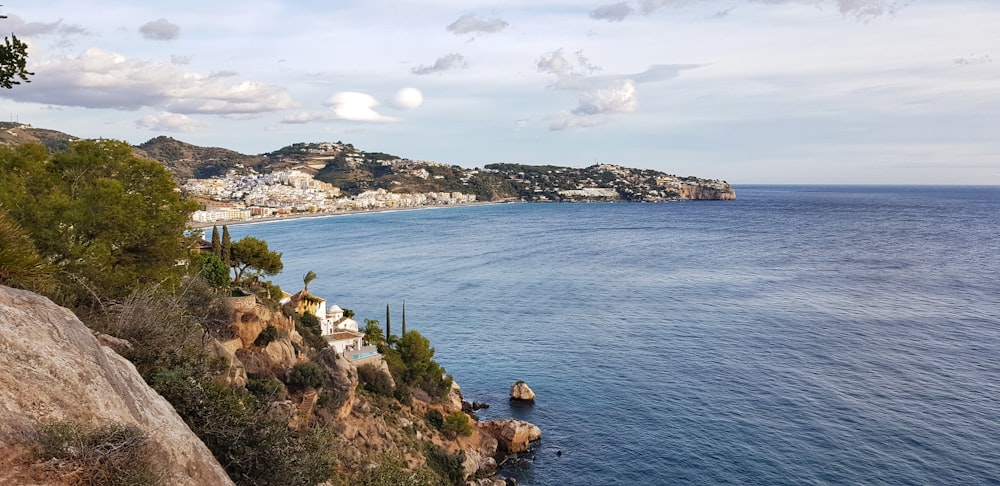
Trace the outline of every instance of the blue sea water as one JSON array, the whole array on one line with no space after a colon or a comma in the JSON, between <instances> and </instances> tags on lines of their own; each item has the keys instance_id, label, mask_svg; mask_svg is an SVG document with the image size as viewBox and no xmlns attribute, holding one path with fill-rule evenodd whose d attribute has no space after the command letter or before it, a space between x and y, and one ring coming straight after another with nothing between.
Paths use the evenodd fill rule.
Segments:
<instances>
[{"instance_id":1,"label":"blue sea water","mask_svg":"<svg viewBox=\"0 0 1000 486\"><path fill-rule=\"evenodd\" d=\"M738 200L666 203L512 204L353 215L231 227L233 238L254 234L284 254L285 272L273 280L292 292L300 288L302 275L311 269L320 276L309 289L366 319L385 320L385 304L391 304L393 329L398 332L402 302L406 302L407 324L432 340L437 359L461 383L466 399L491 403L481 418L516 416L540 425L544 437L534 453L504 470L529 485L686 484L1000 484L1000 187L737 186ZM525 379L539 396L534 406L511 408L506 399L511 382Z\"/></svg>"}]
</instances>

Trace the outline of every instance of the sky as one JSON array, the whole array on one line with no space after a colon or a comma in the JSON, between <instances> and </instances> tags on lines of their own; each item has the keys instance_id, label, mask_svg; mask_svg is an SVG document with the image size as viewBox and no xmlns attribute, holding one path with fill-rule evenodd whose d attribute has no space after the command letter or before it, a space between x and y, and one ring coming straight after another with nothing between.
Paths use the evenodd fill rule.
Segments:
<instances>
[{"instance_id":1,"label":"sky","mask_svg":"<svg viewBox=\"0 0 1000 486\"><path fill-rule=\"evenodd\" d=\"M0 111L7 119L87 138L113 138L137 144L163 134L196 145L222 147L248 154L266 153L297 142L346 142L360 149L472 168L499 162L583 167L602 162L746 184L1000 184L1000 0L639 0L629 1L509 0L337 1L291 0L100 0L7 0L0 9L0 35L15 35L29 45L30 82L0 92Z\"/></svg>"}]
</instances>

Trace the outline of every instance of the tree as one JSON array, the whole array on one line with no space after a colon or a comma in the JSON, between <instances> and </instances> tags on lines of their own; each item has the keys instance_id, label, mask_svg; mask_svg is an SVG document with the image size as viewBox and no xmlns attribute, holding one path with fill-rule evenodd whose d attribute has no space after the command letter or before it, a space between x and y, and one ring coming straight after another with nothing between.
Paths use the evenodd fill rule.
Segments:
<instances>
[{"instance_id":1,"label":"tree","mask_svg":"<svg viewBox=\"0 0 1000 486\"><path fill-rule=\"evenodd\" d=\"M228 266L226 267L232 266L231 257L231 240L228 228L225 224L223 227L222 239L220 249L221 256L222 261Z\"/></svg>"},{"instance_id":2,"label":"tree","mask_svg":"<svg viewBox=\"0 0 1000 486\"><path fill-rule=\"evenodd\" d=\"M387 303L386 310L386 336L387 340L391 341L392 337L390 325L390 311L389 306Z\"/></svg>"},{"instance_id":3,"label":"tree","mask_svg":"<svg viewBox=\"0 0 1000 486\"><path fill-rule=\"evenodd\" d=\"M311 282L317 278L317 276L314 271L309 271L303 276L304 288L304 292L308 294L308 286Z\"/></svg>"},{"instance_id":4,"label":"tree","mask_svg":"<svg viewBox=\"0 0 1000 486\"><path fill-rule=\"evenodd\" d=\"M405 305L405 301L403 302L402 313L402 334L405 335L406 333L406 322Z\"/></svg>"},{"instance_id":5,"label":"tree","mask_svg":"<svg viewBox=\"0 0 1000 486\"><path fill-rule=\"evenodd\" d=\"M0 47L0 87L10 89L24 81L29 82L28 76L35 74L26 70L27 55L27 45L21 41L13 34L9 38L4 36L4 40ZM0 19L7 19L6 15L0 15Z\"/></svg>"},{"instance_id":6,"label":"tree","mask_svg":"<svg viewBox=\"0 0 1000 486\"><path fill-rule=\"evenodd\" d=\"M35 144L0 148L0 206L30 235L40 255L54 267L66 291L64 305L72 305L122 297L141 285L178 282L185 269L176 263L187 257L187 250L182 243L187 221L196 204L183 198L169 172L158 162L137 157L128 143L108 140L84 140L71 142L67 150L50 156L44 146Z\"/></svg>"},{"instance_id":7,"label":"tree","mask_svg":"<svg viewBox=\"0 0 1000 486\"><path fill-rule=\"evenodd\" d=\"M51 267L42 259L27 233L14 221L4 213L0 211L0 284L44 293L54 290L56 280L52 273Z\"/></svg>"},{"instance_id":8,"label":"tree","mask_svg":"<svg viewBox=\"0 0 1000 486\"><path fill-rule=\"evenodd\" d=\"M231 253L230 266L235 270L235 282L241 282L244 272L249 269L256 270L256 274L265 276L279 274L283 268L283 264L281 260L282 253L270 251L266 242L251 236L247 236L232 244L230 249Z\"/></svg>"},{"instance_id":9,"label":"tree","mask_svg":"<svg viewBox=\"0 0 1000 486\"><path fill-rule=\"evenodd\" d=\"M365 327L363 331L364 335L364 340L370 344L370 345L379 346L384 343L385 339L377 320L365 319Z\"/></svg>"},{"instance_id":10,"label":"tree","mask_svg":"<svg viewBox=\"0 0 1000 486\"><path fill-rule=\"evenodd\" d=\"M212 249L212 253L221 260L221 254L222 256L221 248L221 244L219 231L217 225L213 225L212 237L211 242Z\"/></svg>"},{"instance_id":11,"label":"tree","mask_svg":"<svg viewBox=\"0 0 1000 486\"><path fill-rule=\"evenodd\" d=\"M201 266L200 272L203 279L213 288L220 289L229 285L229 270L219 257L213 254L209 254L204 260Z\"/></svg>"}]
</instances>

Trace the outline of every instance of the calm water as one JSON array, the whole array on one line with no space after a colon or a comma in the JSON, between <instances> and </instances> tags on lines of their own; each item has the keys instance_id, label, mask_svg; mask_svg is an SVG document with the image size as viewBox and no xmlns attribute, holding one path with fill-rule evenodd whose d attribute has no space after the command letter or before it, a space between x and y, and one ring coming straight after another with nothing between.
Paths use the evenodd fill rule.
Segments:
<instances>
[{"instance_id":1,"label":"calm water","mask_svg":"<svg viewBox=\"0 0 1000 486\"><path fill-rule=\"evenodd\" d=\"M737 186L738 201L652 204L515 204L358 215L232 227L233 238L252 233L284 253L285 272L274 280L291 292L301 288L301 276L311 269L320 275L310 289L364 318L384 320L385 304L392 304L393 328L399 330L401 303L406 300L407 324L431 339L438 359L462 386L467 399L491 403L481 417L518 416L541 426L544 438L533 456L508 470L526 485L594 484L1000 484L1000 188L820 186ZM539 396L535 406L511 410L505 398L510 383L525 379Z\"/></svg>"}]
</instances>

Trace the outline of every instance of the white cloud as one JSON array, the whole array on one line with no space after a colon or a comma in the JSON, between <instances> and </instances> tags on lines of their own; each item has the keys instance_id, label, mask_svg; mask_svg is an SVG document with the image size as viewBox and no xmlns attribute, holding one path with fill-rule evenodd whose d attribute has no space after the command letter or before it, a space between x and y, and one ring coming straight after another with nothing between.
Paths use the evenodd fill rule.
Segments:
<instances>
[{"instance_id":1,"label":"white cloud","mask_svg":"<svg viewBox=\"0 0 1000 486\"><path fill-rule=\"evenodd\" d=\"M412 74L422 75L436 73L454 69L460 69L468 67L468 63L462 55L457 53L451 53L437 59L432 66L420 65L411 69Z\"/></svg>"},{"instance_id":2,"label":"white cloud","mask_svg":"<svg viewBox=\"0 0 1000 486\"><path fill-rule=\"evenodd\" d=\"M35 75L30 83L3 95L16 100L53 105L134 110L144 107L164 107L175 113L200 113L225 115L262 113L292 108L297 106L284 88L252 81L228 82L221 77L183 71L173 64L131 58L103 49L89 48L76 57L63 57L32 65Z\"/></svg>"},{"instance_id":3,"label":"white cloud","mask_svg":"<svg viewBox=\"0 0 1000 486\"><path fill-rule=\"evenodd\" d=\"M610 113L623 113L634 112L638 106L635 84L632 80L625 79L614 83L610 86L587 92L581 97L578 107L571 112L575 115L596 115Z\"/></svg>"},{"instance_id":4,"label":"white cloud","mask_svg":"<svg viewBox=\"0 0 1000 486\"><path fill-rule=\"evenodd\" d=\"M377 122L390 122L397 121L397 119L379 114L373 109L380 104L374 97L365 93L355 92L339 92L332 96L328 102L332 107L332 118L350 121Z\"/></svg>"},{"instance_id":5,"label":"white cloud","mask_svg":"<svg viewBox=\"0 0 1000 486\"><path fill-rule=\"evenodd\" d=\"M469 13L461 16L445 28L449 31L457 35L476 32L489 33L493 33L498 32L506 28L509 24L501 18L479 18L474 14Z\"/></svg>"},{"instance_id":6,"label":"white cloud","mask_svg":"<svg viewBox=\"0 0 1000 486\"><path fill-rule=\"evenodd\" d=\"M163 112L157 115L148 115L136 121L136 127L155 131L178 132L194 132L198 125L193 119L185 115L176 113Z\"/></svg>"},{"instance_id":7,"label":"white cloud","mask_svg":"<svg viewBox=\"0 0 1000 486\"><path fill-rule=\"evenodd\" d=\"M172 40L177 39L180 35L180 27L163 18L157 20L148 22L141 26L139 30L145 38L152 40Z\"/></svg>"},{"instance_id":8,"label":"white cloud","mask_svg":"<svg viewBox=\"0 0 1000 486\"><path fill-rule=\"evenodd\" d=\"M410 110L415 109L422 105L423 101L423 95L417 88L407 87L399 90L387 104L398 109Z\"/></svg>"}]
</instances>

